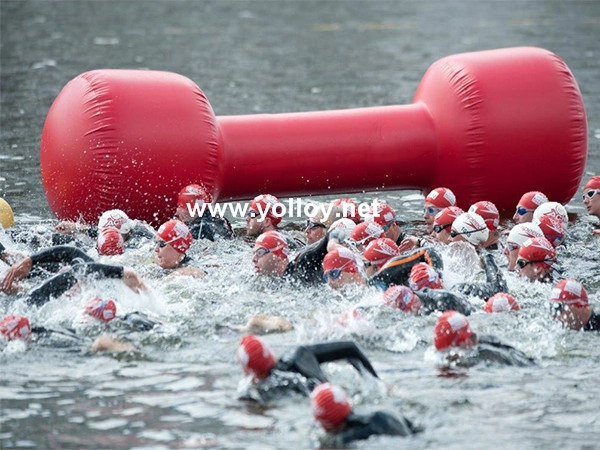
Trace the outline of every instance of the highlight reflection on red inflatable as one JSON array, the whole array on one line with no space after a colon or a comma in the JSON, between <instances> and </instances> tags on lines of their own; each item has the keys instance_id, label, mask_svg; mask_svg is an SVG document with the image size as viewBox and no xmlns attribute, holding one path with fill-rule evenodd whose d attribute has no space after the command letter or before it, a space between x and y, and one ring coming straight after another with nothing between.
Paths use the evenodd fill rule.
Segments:
<instances>
[{"instance_id":1,"label":"highlight reflection on red inflatable","mask_svg":"<svg viewBox=\"0 0 600 450\"><path fill-rule=\"evenodd\" d=\"M585 110L578 86L566 64L555 54L539 48L521 47L452 55L434 63L421 80L412 104L332 111L216 117L204 93L189 79L173 73L136 70L95 70L79 75L65 86L52 105L43 128L40 159L43 184L51 208L59 219L81 219L95 223L103 211L119 207L131 217L158 223L173 215L178 191L187 184L203 183L219 201L247 199L266 192L280 197L346 193L375 190L432 189L441 185L453 189L462 208L482 199L494 202L501 210L512 209L524 191L541 190L552 200L567 203L579 187L587 156L587 127Z\"/></svg>"}]
</instances>

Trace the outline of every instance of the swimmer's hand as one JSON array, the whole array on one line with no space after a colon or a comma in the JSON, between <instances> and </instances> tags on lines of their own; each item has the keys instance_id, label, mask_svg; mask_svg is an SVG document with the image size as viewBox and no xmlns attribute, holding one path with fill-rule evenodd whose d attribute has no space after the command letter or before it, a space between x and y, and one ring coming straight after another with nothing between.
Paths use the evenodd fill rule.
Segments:
<instances>
[{"instance_id":1,"label":"swimmer's hand","mask_svg":"<svg viewBox=\"0 0 600 450\"><path fill-rule=\"evenodd\" d=\"M133 269L125 268L123 272L122 280L128 287L136 293L140 293L142 291L147 289L146 285L137 273Z\"/></svg>"},{"instance_id":2,"label":"swimmer's hand","mask_svg":"<svg viewBox=\"0 0 600 450\"><path fill-rule=\"evenodd\" d=\"M23 279L30 273L33 263L31 257L27 257L17 263L13 264L7 272L1 284L1 289L5 294L9 294L14 291L12 290L13 282Z\"/></svg>"},{"instance_id":3,"label":"swimmer's hand","mask_svg":"<svg viewBox=\"0 0 600 450\"><path fill-rule=\"evenodd\" d=\"M292 330L293 327L290 321L280 316L269 315L260 313L250 318L245 326L235 328L240 332L246 333L263 334L275 332L284 332Z\"/></svg>"},{"instance_id":4,"label":"swimmer's hand","mask_svg":"<svg viewBox=\"0 0 600 450\"><path fill-rule=\"evenodd\" d=\"M67 235L71 235L77 232L85 232L88 227L84 225L74 222L68 221L61 221L55 226L54 231L58 233Z\"/></svg>"},{"instance_id":5,"label":"swimmer's hand","mask_svg":"<svg viewBox=\"0 0 600 450\"><path fill-rule=\"evenodd\" d=\"M113 352L120 352L137 351L136 347L131 344L127 342L121 341L111 336L101 336L95 340L90 348L91 353L96 353L104 351Z\"/></svg>"},{"instance_id":6,"label":"swimmer's hand","mask_svg":"<svg viewBox=\"0 0 600 450\"><path fill-rule=\"evenodd\" d=\"M415 236L409 236L404 239L400 242L399 248L400 252L404 252L413 250L419 247L420 245L420 240Z\"/></svg>"}]
</instances>

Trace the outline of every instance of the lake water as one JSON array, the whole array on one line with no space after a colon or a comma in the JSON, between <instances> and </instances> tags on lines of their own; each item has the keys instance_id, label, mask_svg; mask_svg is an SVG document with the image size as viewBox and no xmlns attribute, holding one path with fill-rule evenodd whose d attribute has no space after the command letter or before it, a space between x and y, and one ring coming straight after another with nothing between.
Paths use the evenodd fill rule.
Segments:
<instances>
[{"instance_id":1,"label":"lake water","mask_svg":"<svg viewBox=\"0 0 600 450\"><path fill-rule=\"evenodd\" d=\"M23 345L17 342L0 348L0 448L155 448L317 448L322 432L312 418L308 399L285 399L263 408L236 400L242 373L233 356L241 335L229 328L260 312L283 315L294 323L294 331L264 337L278 356L291 345L335 339L354 339L362 346L383 381L363 380L346 364L329 364L325 371L351 395L356 412L381 409L407 417L424 427L424 432L409 438L379 437L356 445L362 448L597 448L600 434L599 334L563 331L548 319L546 302L551 286L527 283L507 274L509 287L523 308L517 315L475 313L470 320L477 333L493 333L537 359L534 368L480 366L448 375L437 370L431 344L436 317L411 317L377 308L344 327L336 322L340 314L358 305L373 304L380 294L370 290L336 293L324 288L299 289L255 278L249 245L241 240L216 244L203 242L192 249L192 256L206 266L210 275L203 280L162 279L152 260L151 245L105 261L131 265L143 275L151 292L136 296L117 283L89 284L71 298L53 301L38 310L0 293L0 314L25 313L37 326L73 328L88 341L102 332L126 333L141 352L123 356L91 356L80 353L81 345ZM39 173L39 141L44 119L54 98L68 81L84 71L100 68L145 68L178 72L192 79L205 91L217 115L323 110L410 103L423 72L437 59L454 53L525 45L546 48L564 58L579 84L587 110L589 150L584 180L600 171L600 2L518 1L402 1L5 1L0 2L1 61L0 70L0 195L13 206L18 230L32 229L41 240L55 221L45 199ZM571 216L568 245L559 252L564 275L582 280L596 309L600 309L600 240L589 235L592 221L585 213L579 192L567 206ZM128 333L112 325L102 327L83 318L81 308L90 296L100 294L114 297L122 313L141 309L162 319L165 325L153 332ZM407 231L422 231L422 197L414 191L379 194L399 211ZM474 277L461 262L446 254L446 276L455 279ZM371 201L372 194L353 196L358 201ZM245 225L238 219L233 225L239 230Z\"/></svg>"}]
</instances>

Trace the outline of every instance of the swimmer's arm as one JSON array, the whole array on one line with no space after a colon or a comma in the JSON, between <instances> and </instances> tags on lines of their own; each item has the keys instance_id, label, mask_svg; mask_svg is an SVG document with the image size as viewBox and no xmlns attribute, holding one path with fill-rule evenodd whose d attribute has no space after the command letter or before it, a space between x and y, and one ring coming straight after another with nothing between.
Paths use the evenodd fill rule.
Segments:
<instances>
[{"instance_id":1,"label":"swimmer's arm","mask_svg":"<svg viewBox=\"0 0 600 450\"><path fill-rule=\"evenodd\" d=\"M40 251L30 256L32 265L36 266L40 264L53 263L71 263L76 259L80 259L84 262L91 262L94 260L84 252L76 247L66 245L54 246Z\"/></svg>"},{"instance_id":2,"label":"swimmer's arm","mask_svg":"<svg viewBox=\"0 0 600 450\"><path fill-rule=\"evenodd\" d=\"M342 359L347 359L354 367L358 369L357 365L353 361L359 361L366 370L374 376L378 378L378 376L375 370L369 360L355 343L351 341L341 341L337 342L331 342L306 346L305 347L313 352L319 363L334 361Z\"/></svg>"},{"instance_id":3,"label":"swimmer's arm","mask_svg":"<svg viewBox=\"0 0 600 450\"><path fill-rule=\"evenodd\" d=\"M61 234L70 235L77 233L87 233L90 237L95 238L97 237L97 226L93 225L89 225L76 222L68 221L61 221L55 226L54 231Z\"/></svg>"}]
</instances>

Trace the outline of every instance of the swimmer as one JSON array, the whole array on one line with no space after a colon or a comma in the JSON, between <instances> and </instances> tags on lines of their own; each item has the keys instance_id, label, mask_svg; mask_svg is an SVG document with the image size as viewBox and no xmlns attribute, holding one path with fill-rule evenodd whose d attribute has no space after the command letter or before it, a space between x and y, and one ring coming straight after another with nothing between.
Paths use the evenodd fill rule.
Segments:
<instances>
[{"instance_id":1,"label":"swimmer","mask_svg":"<svg viewBox=\"0 0 600 450\"><path fill-rule=\"evenodd\" d=\"M512 218L516 225L517 224L532 222L535 209L544 203L549 201L547 197L544 193L537 191L531 191L522 195L516 207L515 213Z\"/></svg>"},{"instance_id":2,"label":"swimmer","mask_svg":"<svg viewBox=\"0 0 600 450\"><path fill-rule=\"evenodd\" d=\"M510 294L503 292L501 292L496 294L488 299L484 306L484 312L489 313L496 313L514 311L520 311L520 306L514 297Z\"/></svg>"},{"instance_id":3,"label":"swimmer","mask_svg":"<svg viewBox=\"0 0 600 450\"><path fill-rule=\"evenodd\" d=\"M323 260L323 277L330 287L334 289L340 289L343 287L353 285L365 285L366 281L365 277L359 268L359 263L354 253L350 249L340 246L328 252Z\"/></svg>"},{"instance_id":4,"label":"swimmer","mask_svg":"<svg viewBox=\"0 0 600 450\"><path fill-rule=\"evenodd\" d=\"M48 339L52 337L60 339L63 346L67 342L79 345L83 344L89 353L108 352L132 352L137 350L132 344L107 335L101 336L94 340L91 344L84 338L77 335L71 330L65 329L66 330L51 329L44 327L32 327L29 320L26 317L18 315L10 315L0 319L0 335L4 341L10 341L18 340L28 342L40 342Z\"/></svg>"},{"instance_id":5,"label":"swimmer","mask_svg":"<svg viewBox=\"0 0 600 450\"><path fill-rule=\"evenodd\" d=\"M498 243L500 235L499 229L499 223L500 217L499 212L495 204L489 201L479 201L470 206L468 212L479 214L483 218L488 229L488 238L482 245L482 247L488 250L498 250Z\"/></svg>"},{"instance_id":6,"label":"swimmer","mask_svg":"<svg viewBox=\"0 0 600 450\"><path fill-rule=\"evenodd\" d=\"M466 242L470 244L478 251L482 249L488 240L489 234L489 229L484 219L479 214L472 212L467 212L458 216L454 221L451 227L450 235L453 242Z\"/></svg>"},{"instance_id":7,"label":"swimmer","mask_svg":"<svg viewBox=\"0 0 600 450\"><path fill-rule=\"evenodd\" d=\"M416 427L407 419L403 417L398 418L384 411L378 411L367 414L358 414L353 411L346 393L338 386L328 383L323 383L316 387L310 396L313 416L321 426L328 434L324 441L326 448L333 448L344 447L355 440L363 440L375 435L407 436L423 430Z\"/></svg>"},{"instance_id":8,"label":"swimmer","mask_svg":"<svg viewBox=\"0 0 600 450\"><path fill-rule=\"evenodd\" d=\"M587 291L582 284L575 280L571 279L564 279L557 283L552 290L550 298L550 308L552 317L563 325L563 327L574 330L593 331L600 331L600 313L595 312L589 304Z\"/></svg>"},{"instance_id":9,"label":"swimmer","mask_svg":"<svg viewBox=\"0 0 600 450\"><path fill-rule=\"evenodd\" d=\"M362 375L367 372L377 379L377 373L365 355L355 343L350 341L329 342L310 345L305 345L289 348L277 361L268 346L259 338L250 334L242 338L236 352L236 358L241 365L245 374L252 377L252 385L248 391L242 394L241 399L254 400L263 403L286 394L294 392L306 396L319 384L329 381L320 366L321 363L343 360L347 360Z\"/></svg>"},{"instance_id":10,"label":"swimmer","mask_svg":"<svg viewBox=\"0 0 600 450\"><path fill-rule=\"evenodd\" d=\"M519 249L527 239L539 237L545 237L540 227L530 222L524 222L516 225L511 229L507 238L504 254L506 256L508 264L508 271L516 271L517 269L516 262L518 258Z\"/></svg>"},{"instance_id":11,"label":"swimmer","mask_svg":"<svg viewBox=\"0 0 600 450\"><path fill-rule=\"evenodd\" d=\"M283 217L284 205L280 202L278 198L270 194L262 194L257 196L250 202L248 210L246 214L246 234L250 237L257 237L266 232L271 231L278 231L287 241L289 249L294 250L302 247L306 244L300 240L293 237L279 228L279 225Z\"/></svg>"},{"instance_id":12,"label":"swimmer","mask_svg":"<svg viewBox=\"0 0 600 450\"><path fill-rule=\"evenodd\" d=\"M358 224L352 229L348 240L349 244L362 254L370 242L376 239L385 237L385 232L379 224L371 220L367 220Z\"/></svg>"},{"instance_id":13,"label":"swimmer","mask_svg":"<svg viewBox=\"0 0 600 450\"><path fill-rule=\"evenodd\" d=\"M363 264L367 276L371 276L380 270L382 266L392 258L399 255L400 251L397 245L390 238L379 238L370 242L363 253Z\"/></svg>"},{"instance_id":14,"label":"swimmer","mask_svg":"<svg viewBox=\"0 0 600 450\"><path fill-rule=\"evenodd\" d=\"M365 220L372 220L379 224L384 229L385 237L390 239L399 245L405 237L397 223L398 218L393 208L388 204L384 202L376 202L376 210L371 209Z\"/></svg>"},{"instance_id":15,"label":"swimmer","mask_svg":"<svg viewBox=\"0 0 600 450\"><path fill-rule=\"evenodd\" d=\"M534 364L533 359L511 346L501 342L497 337L489 335L478 336L471 330L468 319L462 314L456 311L445 311L439 319L434 329L434 348L443 354L445 361L457 366L469 367L481 362L490 362L516 366L529 366Z\"/></svg>"},{"instance_id":16,"label":"swimmer","mask_svg":"<svg viewBox=\"0 0 600 450\"><path fill-rule=\"evenodd\" d=\"M226 218L219 216L213 216L210 212L208 205L212 203L212 199L210 195L203 186L196 184L191 184L186 186L179 192L175 217L185 223L188 227L194 239L207 239L214 242L216 238L232 239L233 235L233 231L230 223ZM201 209L205 208L201 215L195 212L195 208Z\"/></svg>"},{"instance_id":17,"label":"swimmer","mask_svg":"<svg viewBox=\"0 0 600 450\"><path fill-rule=\"evenodd\" d=\"M429 192L425 199L424 208L424 219L426 226L426 230L427 234L431 234L433 230L433 224L435 216L444 208L454 206L456 206L456 198L454 193L450 189L443 187L438 187Z\"/></svg>"},{"instance_id":18,"label":"swimmer","mask_svg":"<svg viewBox=\"0 0 600 450\"><path fill-rule=\"evenodd\" d=\"M583 203L586 208L589 215L594 217L600 218L600 175L595 175L590 178L584 186L583 191ZM600 225L596 225L595 229L593 230L593 234L600 235Z\"/></svg>"},{"instance_id":19,"label":"swimmer","mask_svg":"<svg viewBox=\"0 0 600 450\"><path fill-rule=\"evenodd\" d=\"M518 268L518 272L519 276L533 282L537 281L542 282L553 282L552 270L556 260L556 251L550 242L545 237L538 237L526 240L519 249L516 264Z\"/></svg>"},{"instance_id":20,"label":"swimmer","mask_svg":"<svg viewBox=\"0 0 600 450\"><path fill-rule=\"evenodd\" d=\"M390 286L395 285L403 285L408 286L408 281L410 272L413 266L418 263L423 262L428 264L440 271L444 268L441 257L435 249L431 247L422 247L411 252L403 253L391 259L381 267L379 271L369 279L367 284L379 287L380 289L385 290Z\"/></svg>"}]
</instances>

